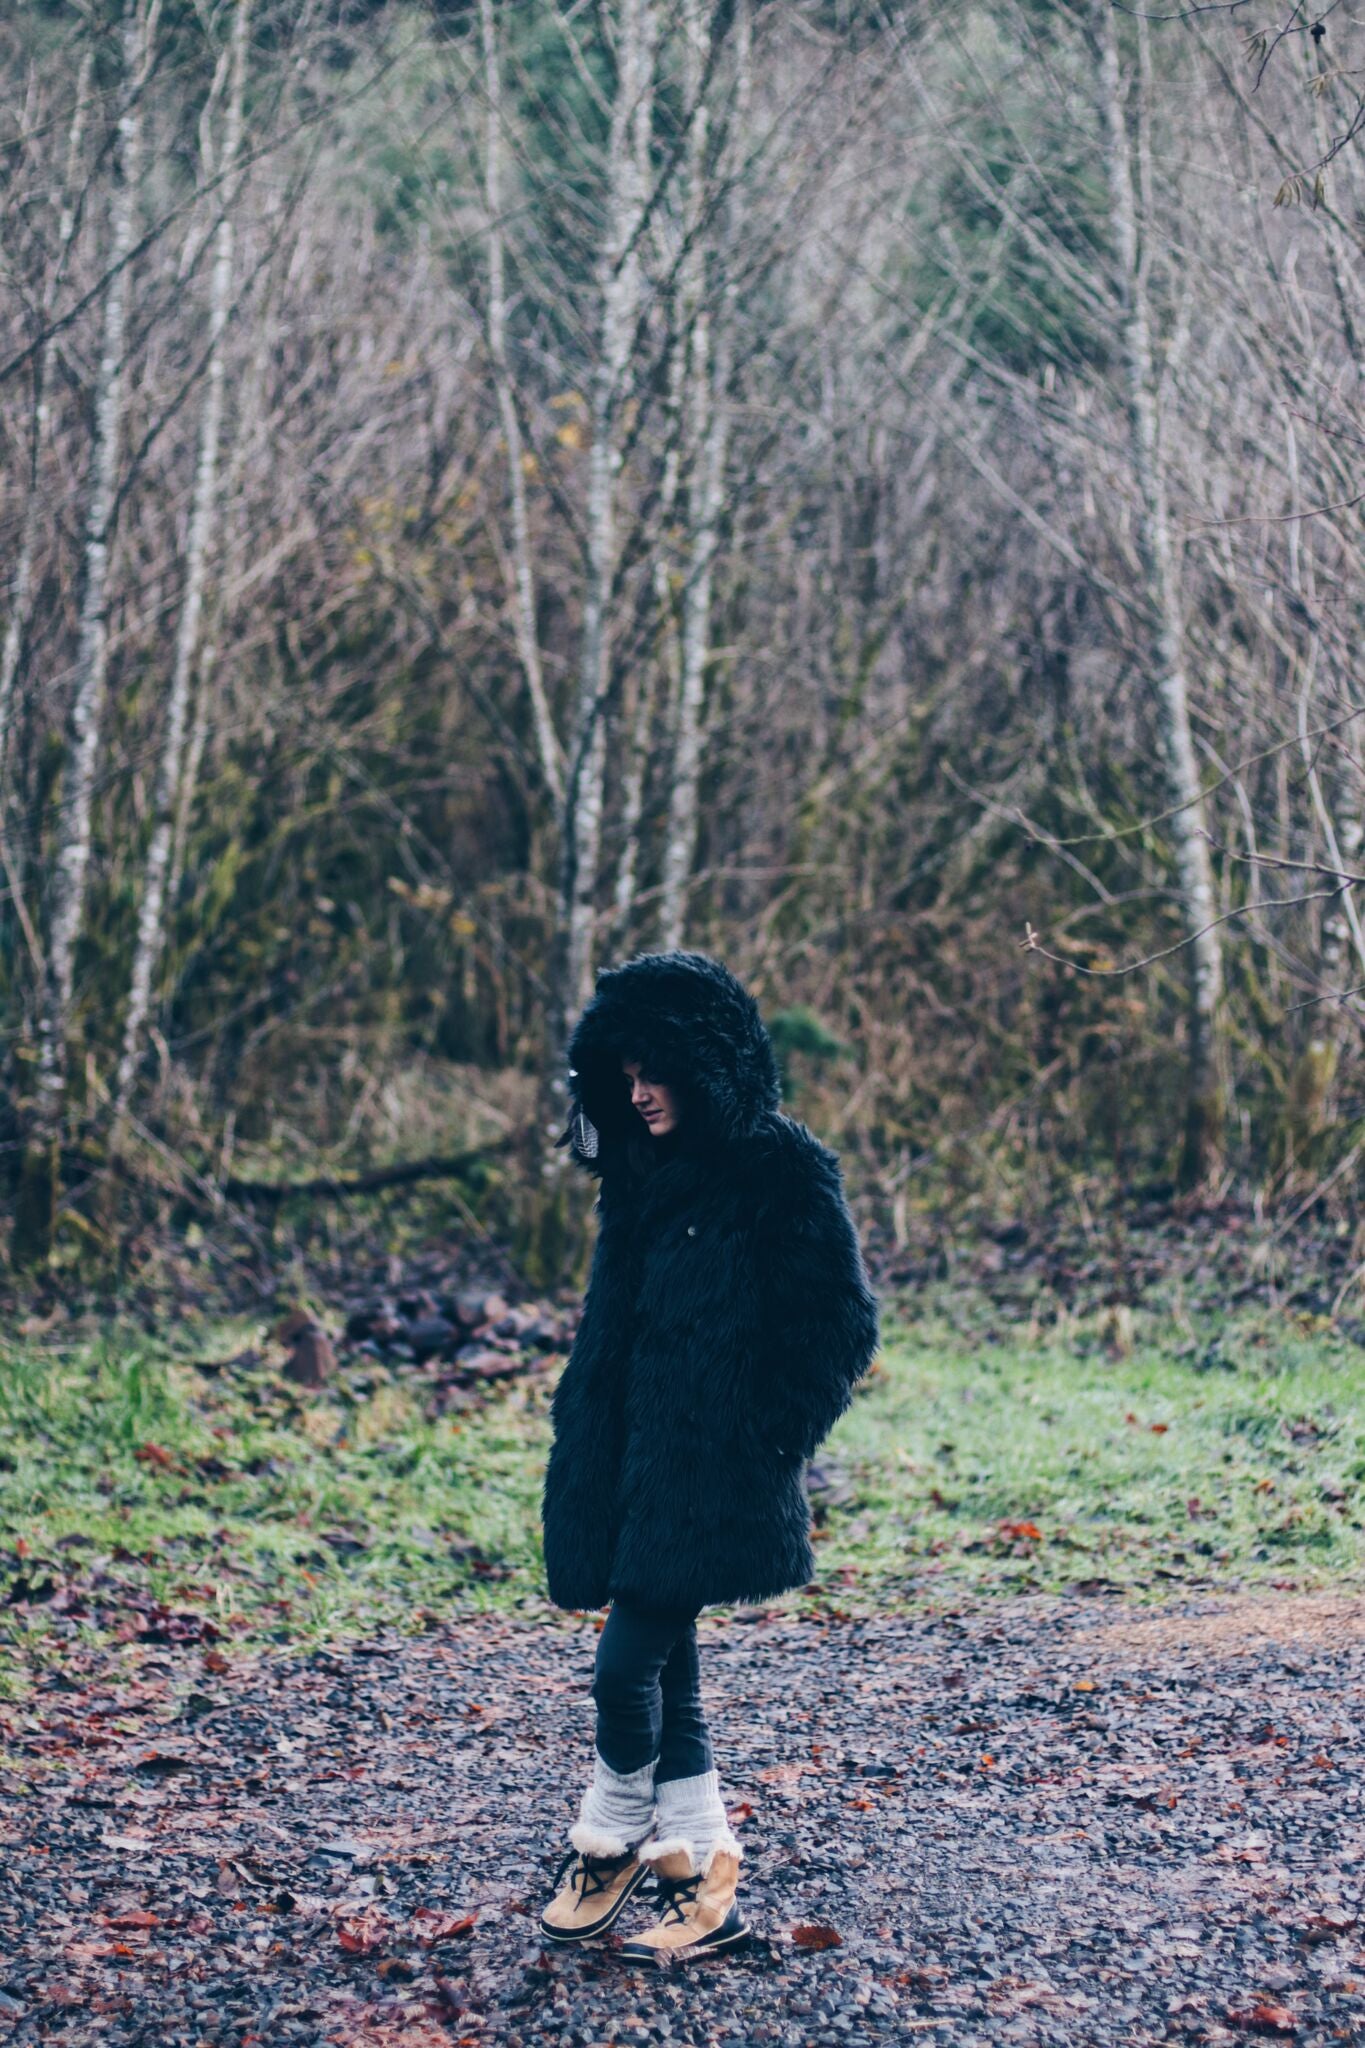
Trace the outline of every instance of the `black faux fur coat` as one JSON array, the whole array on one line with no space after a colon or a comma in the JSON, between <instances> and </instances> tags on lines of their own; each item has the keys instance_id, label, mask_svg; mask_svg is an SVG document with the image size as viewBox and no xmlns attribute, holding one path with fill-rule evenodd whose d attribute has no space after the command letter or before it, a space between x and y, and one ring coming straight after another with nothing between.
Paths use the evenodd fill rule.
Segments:
<instances>
[{"instance_id":1,"label":"black faux fur coat","mask_svg":"<svg viewBox=\"0 0 1365 2048\"><path fill-rule=\"evenodd\" d=\"M803 1467L849 1402L878 1345L877 1312L834 1154L781 1111L773 1050L754 1001L724 966L698 953L641 955L597 977L596 992L573 1033L569 1056L574 1112L563 1141L599 1181L599 1230L582 1320L552 1402L555 1433L543 1491L544 1554L550 1599L565 1609L597 1609L618 1596L674 1609L763 1600L810 1581L815 1571ZM624 1059L677 1090L682 1115L675 1131L654 1138L630 1104Z\"/></svg>"}]
</instances>

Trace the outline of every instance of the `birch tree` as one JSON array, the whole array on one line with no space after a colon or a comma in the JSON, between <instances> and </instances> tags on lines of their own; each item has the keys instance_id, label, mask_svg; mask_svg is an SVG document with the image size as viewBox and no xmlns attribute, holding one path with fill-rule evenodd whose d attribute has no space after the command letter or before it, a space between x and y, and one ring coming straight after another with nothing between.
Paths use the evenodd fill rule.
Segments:
<instances>
[{"instance_id":1,"label":"birch tree","mask_svg":"<svg viewBox=\"0 0 1365 2048\"><path fill-rule=\"evenodd\" d=\"M233 212L237 197L231 182L241 154L250 36L252 0L234 0L226 59L228 73L223 138L216 165L210 154L206 121L204 177L222 179L210 287L208 351L186 555L185 576L156 791L153 829L147 856L124 1028L123 1046L115 1083L115 1144L129 1103L152 997L153 978L163 949L166 891L182 776L193 678L199 649L205 587L218 514L218 477L225 380L224 342L232 306L235 236Z\"/></svg>"},{"instance_id":2,"label":"birch tree","mask_svg":"<svg viewBox=\"0 0 1365 2048\"><path fill-rule=\"evenodd\" d=\"M733 323L738 282L738 252L712 245L709 278L703 234L704 220L732 222L737 211L732 181L722 209L706 206L708 112L703 94L706 34L700 0L683 0L683 31L687 56L686 74L692 111L687 174L689 348L684 407L686 460L690 468L688 539L671 788L663 864L660 912L661 942L666 949L683 945L689 882L698 841L698 809L703 750L703 710L714 568L724 497L729 432ZM737 175L739 155L734 143L745 130L750 90L751 28L748 0L739 0L735 23L735 90L726 163L731 182ZM714 294L714 324L709 299Z\"/></svg>"},{"instance_id":3,"label":"birch tree","mask_svg":"<svg viewBox=\"0 0 1365 2048\"><path fill-rule=\"evenodd\" d=\"M110 264L104 298L101 350L96 375L93 439L84 541L84 575L74 682L52 873L45 982L39 1015L37 1101L25 1159L24 1188L16 1220L16 1244L26 1254L44 1249L50 1232L56 1189L56 1144L64 1102L76 948L81 926L91 849L92 815L108 669L108 579L127 387L126 342L132 259L138 216L144 90L153 55L159 0L126 0L120 36L122 98L114 154L114 189L110 229Z\"/></svg>"},{"instance_id":4,"label":"birch tree","mask_svg":"<svg viewBox=\"0 0 1365 2048\"><path fill-rule=\"evenodd\" d=\"M25 639L29 627L34 556L40 521L41 473L49 426L52 338L50 330L53 312L63 283L77 220L77 189L94 66L94 44L87 39L78 69L54 252L36 310L40 341L33 361L32 399L26 496L19 541L10 576L9 604L4 639L0 654L0 834L4 829L4 809L9 761L9 741Z\"/></svg>"},{"instance_id":5,"label":"birch tree","mask_svg":"<svg viewBox=\"0 0 1365 2048\"><path fill-rule=\"evenodd\" d=\"M1098 55L1099 108L1108 185L1112 257L1127 386L1129 460L1137 495L1137 532L1149 618L1148 645L1171 813L1167 824L1175 844L1181 913L1188 953L1188 1065L1182 1181L1191 1185L1205 1179L1219 1154L1222 1130L1218 1032L1223 973L1212 867L1206 832L1201 782L1193 739L1178 566L1170 519L1167 469L1158 406L1149 283L1151 249L1141 197L1149 189L1150 165L1141 157L1134 173L1115 11L1109 0L1092 0L1092 24ZM1139 151L1149 148L1144 120L1139 126Z\"/></svg>"},{"instance_id":6,"label":"birch tree","mask_svg":"<svg viewBox=\"0 0 1365 2048\"><path fill-rule=\"evenodd\" d=\"M597 348L593 374L586 510L587 565L578 684L569 757L562 839L561 917L565 966L557 982L564 1009L576 1012L590 996L593 979L597 889L605 791L606 705L609 679L611 605L617 561L617 484L623 411L628 397L631 348L641 289L640 239L647 199L640 141L650 130L657 29L654 0L620 0L616 12L616 66L605 171L605 228L597 281Z\"/></svg>"},{"instance_id":7,"label":"birch tree","mask_svg":"<svg viewBox=\"0 0 1365 2048\"><path fill-rule=\"evenodd\" d=\"M512 534L512 583L510 598L517 649L531 705L540 771L557 812L564 802L563 752L555 729L544 681L537 626L534 567L527 499L524 445L509 362L506 337L506 296L501 165L504 142L500 62L495 0L479 0L485 103L484 197L487 220L488 283L486 324L488 349L507 457L509 505Z\"/></svg>"}]
</instances>

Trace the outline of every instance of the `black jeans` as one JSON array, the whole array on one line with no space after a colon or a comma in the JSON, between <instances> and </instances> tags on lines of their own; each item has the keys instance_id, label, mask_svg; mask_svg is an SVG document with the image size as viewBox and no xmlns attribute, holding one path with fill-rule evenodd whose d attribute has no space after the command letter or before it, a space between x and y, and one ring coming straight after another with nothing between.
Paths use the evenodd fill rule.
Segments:
<instances>
[{"instance_id":1,"label":"black jeans","mask_svg":"<svg viewBox=\"0 0 1365 2048\"><path fill-rule=\"evenodd\" d=\"M663 1611L616 1600L612 1605L598 1641L592 1694L596 1705L596 1748L606 1764L621 1775L631 1773L658 1759L654 1783L706 1773L714 1767L713 1750L700 1699L695 1611Z\"/></svg>"}]
</instances>

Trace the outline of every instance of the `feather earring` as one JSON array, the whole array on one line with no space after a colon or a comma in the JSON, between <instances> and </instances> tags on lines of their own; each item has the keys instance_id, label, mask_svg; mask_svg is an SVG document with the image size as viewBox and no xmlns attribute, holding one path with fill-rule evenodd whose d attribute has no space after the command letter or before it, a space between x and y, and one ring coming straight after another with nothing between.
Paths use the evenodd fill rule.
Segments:
<instances>
[{"instance_id":1,"label":"feather earring","mask_svg":"<svg viewBox=\"0 0 1365 2048\"><path fill-rule=\"evenodd\" d=\"M591 1160L597 1157L599 1146L598 1130L580 1107L574 1111L572 1122L573 1143L576 1150L585 1158Z\"/></svg>"}]
</instances>

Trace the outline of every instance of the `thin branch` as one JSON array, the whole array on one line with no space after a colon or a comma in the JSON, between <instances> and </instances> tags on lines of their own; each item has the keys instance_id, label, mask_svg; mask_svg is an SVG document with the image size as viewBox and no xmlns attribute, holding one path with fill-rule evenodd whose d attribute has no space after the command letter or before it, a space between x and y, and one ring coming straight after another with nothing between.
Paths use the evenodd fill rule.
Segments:
<instances>
[{"instance_id":1,"label":"thin branch","mask_svg":"<svg viewBox=\"0 0 1365 2048\"><path fill-rule=\"evenodd\" d=\"M1053 963L1088 978L1107 979L1123 978L1170 958L1186 949L1209 931L1235 919L1256 912L1298 906L1309 902L1337 898L1352 883L1348 881L1336 888L1313 892L1297 897L1251 901L1228 910L1170 946L1131 962L1112 968L1097 968L1086 966L1049 951L1039 943L1039 936L1026 919L1024 939L1018 942L1019 950L1037 954Z\"/></svg>"}]
</instances>

